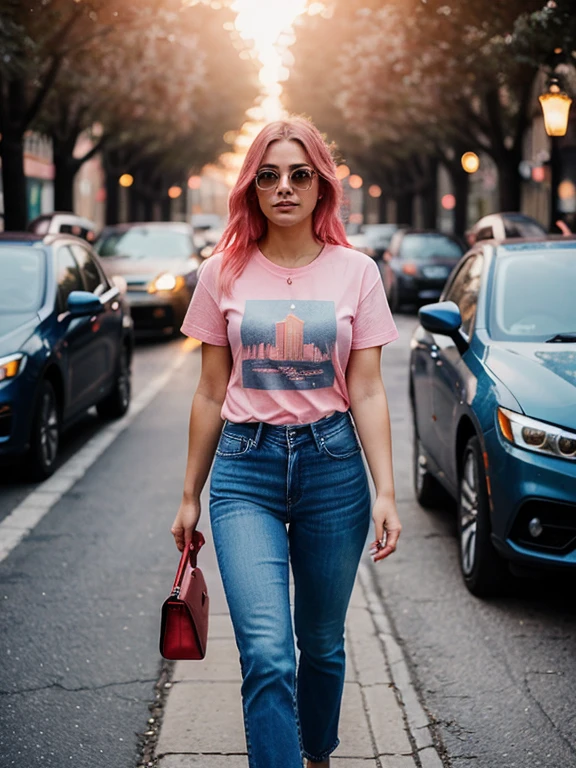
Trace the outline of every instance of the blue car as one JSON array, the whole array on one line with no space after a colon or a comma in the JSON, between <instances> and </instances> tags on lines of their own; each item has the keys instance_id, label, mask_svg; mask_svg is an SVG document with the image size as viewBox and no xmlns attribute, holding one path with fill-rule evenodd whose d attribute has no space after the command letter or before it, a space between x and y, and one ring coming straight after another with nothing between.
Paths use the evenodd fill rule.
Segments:
<instances>
[{"instance_id":1,"label":"blue car","mask_svg":"<svg viewBox=\"0 0 576 768\"><path fill-rule=\"evenodd\" d=\"M42 480L54 471L61 432L94 404L105 419L121 417L127 410L130 402L130 368L133 350L133 329L130 314L115 285L109 282L95 253L85 241L69 235L34 235L5 233L0 236L0 463L24 459L31 478Z\"/></svg>"},{"instance_id":2,"label":"blue car","mask_svg":"<svg viewBox=\"0 0 576 768\"><path fill-rule=\"evenodd\" d=\"M576 566L576 239L549 237L543 240L512 240L479 243L457 264L438 303L420 308L420 323L411 340L410 393L414 423L414 482L417 499L424 506L440 506L447 491L457 502L461 569L467 588L478 597L499 593L510 570L521 571L535 567L575 570Z\"/></svg>"}]
</instances>

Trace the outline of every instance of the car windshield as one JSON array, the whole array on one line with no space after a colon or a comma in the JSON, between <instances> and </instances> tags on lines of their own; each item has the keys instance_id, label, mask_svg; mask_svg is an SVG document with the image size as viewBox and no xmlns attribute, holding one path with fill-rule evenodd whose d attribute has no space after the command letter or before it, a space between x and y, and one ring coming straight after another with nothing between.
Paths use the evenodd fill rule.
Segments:
<instances>
[{"instance_id":1,"label":"car windshield","mask_svg":"<svg viewBox=\"0 0 576 768\"><path fill-rule=\"evenodd\" d=\"M404 236L401 243L400 252L400 257L405 259L424 260L435 258L441 258L457 260L463 255L463 249L456 241L445 235L432 233L409 233Z\"/></svg>"},{"instance_id":2,"label":"car windshield","mask_svg":"<svg viewBox=\"0 0 576 768\"><path fill-rule=\"evenodd\" d=\"M135 259L185 259L191 256L193 252L193 243L191 238L187 233L166 229L139 227L135 227L125 231L113 231L104 234L96 246L96 250L101 257L118 256Z\"/></svg>"},{"instance_id":3,"label":"car windshield","mask_svg":"<svg viewBox=\"0 0 576 768\"><path fill-rule=\"evenodd\" d=\"M545 234L544 228L537 223L528 218L520 216L508 216L504 218L504 225L506 237L523 237L527 238L532 237L540 237Z\"/></svg>"},{"instance_id":4,"label":"car windshield","mask_svg":"<svg viewBox=\"0 0 576 768\"><path fill-rule=\"evenodd\" d=\"M555 335L576 332L576 312L574 300L574 287L576 283L576 242L561 245L554 243L552 248L534 249L533 243L508 247L496 260L489 310L490 326L490 335L497 340L545 341Z\"/></svg>"},{"instance_id":5,"label":"car windshield","mask_svg":"<svg viewBox=\"0 0 576 768\"><path fill-rule=\"evenodd\" d=\"M43 251L30 246L2 245L0 249L0 314L34 312L40 308L44 294L45 276L45 255Z\"/></svg>"}]
</instances>

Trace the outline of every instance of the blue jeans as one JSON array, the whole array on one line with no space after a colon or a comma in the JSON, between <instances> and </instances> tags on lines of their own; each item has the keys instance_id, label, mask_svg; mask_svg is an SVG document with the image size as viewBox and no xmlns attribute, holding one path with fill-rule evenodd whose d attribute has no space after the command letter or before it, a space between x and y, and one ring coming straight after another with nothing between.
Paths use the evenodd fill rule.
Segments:
<instances>
[{"instance_id":1,"label":"blue jeans","mask_svg":"<svg viewBox=\"0 0 576 768\"><path fill-rule=\"evenodd\" d=\"M345 670L344 627L346 612L370 522L370 494L360 447L349 413L338 413L310 425L276 426L260 423L225 423L215 456L210 489L210 517L218 561L240 655L244 720L250 768L302 768L302 757L321 763L338 745L338 725ZM294 577L294 628L300 655L297 675L289 594L289 563Z\"/></svg>"}]
</instances>

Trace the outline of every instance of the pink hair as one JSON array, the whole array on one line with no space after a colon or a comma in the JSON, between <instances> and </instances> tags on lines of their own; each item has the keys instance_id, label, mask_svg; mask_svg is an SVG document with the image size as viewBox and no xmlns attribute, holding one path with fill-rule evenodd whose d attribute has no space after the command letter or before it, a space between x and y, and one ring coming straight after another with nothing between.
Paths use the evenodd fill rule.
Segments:
<instances>
[{"instance_id":1,"label":"pink hair","mask_svg":"<svg viewBox=\"0 0 576 768\"><path fill-rule=\"evenodd\" d=\"M274 122L263 128L249 148L236 183L230 194L229 203L229 222L214 252L224 252L219 283L223 292L229 296L234 281L240 276L250 257L250 253L256 243L264 236L267 226L267 219L260 209L255 187L255 176L270 144L281 139L300 142L320 178L320 193L323 197L318 199L313 215L313 229L315 237L322 243L348 246L345 230L339 216L342 193L341 186L336 176L336 166L329 149L317 128L305 118L294 117L287 120Z\"/></svg>"}]
</instances>

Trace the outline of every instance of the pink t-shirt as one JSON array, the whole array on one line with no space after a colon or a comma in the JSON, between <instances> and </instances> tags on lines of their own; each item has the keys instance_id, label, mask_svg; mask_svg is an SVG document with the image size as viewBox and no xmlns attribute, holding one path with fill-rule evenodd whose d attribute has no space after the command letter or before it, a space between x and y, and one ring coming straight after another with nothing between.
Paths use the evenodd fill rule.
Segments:
<instances>
[{"instance_id":1,"label":"pink t-shirt","mask_svg":"<svg viewBox=\"0 0 576 768\"><path fill-rule=\"evenodd\" d=\"M351 350L383 345L395 340L398 335L385 295L379 270L373 260L363 253L341 246L326 245L318 257L307 266L290 269L273 264L256 247L243 273L235 280L230 298L219 291L218 277L223 255L214 255L204 266L181 329L184 334L213 345L230 345L233 365L221 416L233 422L260 421L275 425L311 423L337 411L346 411L350 404L345 375Z\"/></svg>"}]
</instances>

